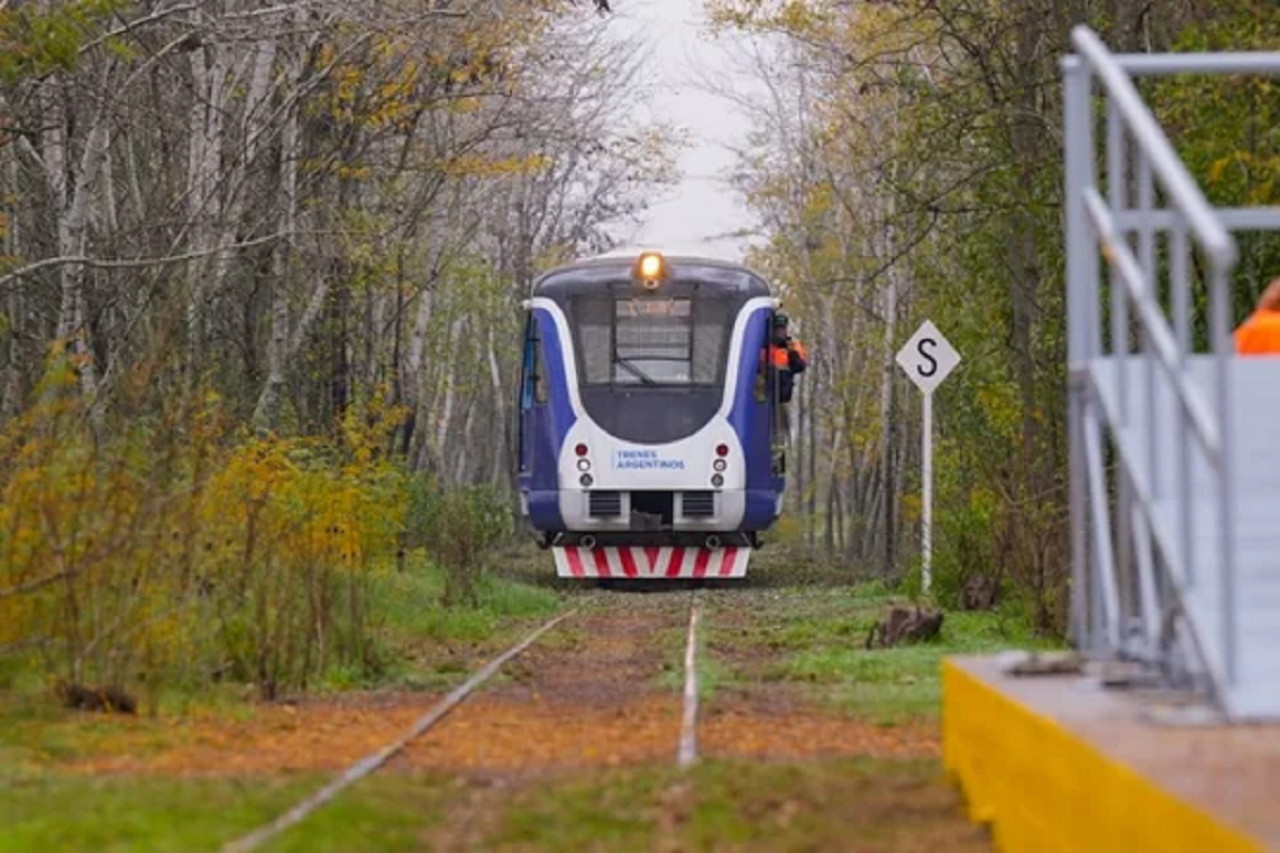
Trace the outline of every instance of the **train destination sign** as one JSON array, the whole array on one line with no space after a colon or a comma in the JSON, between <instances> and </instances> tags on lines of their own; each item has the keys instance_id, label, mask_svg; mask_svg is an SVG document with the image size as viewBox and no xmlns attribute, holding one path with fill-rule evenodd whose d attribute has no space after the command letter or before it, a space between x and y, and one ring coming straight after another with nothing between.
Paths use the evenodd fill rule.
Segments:
<instances>
[{"instance_id":1,"label":"train destination sign","mask_svg":"<svg viewBox=\"0 0 1280 853\"><path fill-rule=\"evenodd\" d=\"M686 299L637 299L617 300L616 305L616 317L621 318L664 317L688 317L691 309L690 300Z\"/></svg>"}]
</instances>

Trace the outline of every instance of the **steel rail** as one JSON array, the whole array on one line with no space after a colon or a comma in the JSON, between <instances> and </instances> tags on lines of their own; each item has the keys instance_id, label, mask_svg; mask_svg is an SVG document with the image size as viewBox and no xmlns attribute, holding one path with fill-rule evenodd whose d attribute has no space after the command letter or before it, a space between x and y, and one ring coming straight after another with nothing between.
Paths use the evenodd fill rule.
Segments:
<instances>
[{"instance_id":1,"label":"steel rail","mask_svg":"<svg viewBox=\"0 0 1280 853\"><path fill-rule=\"evenodd\" d=\"M700 613L700 602L695 593L691 604L685 658L685 677L683 695L683 716L677 756L677 766L682 769L689 767L697 758L696 735L698 704L698 691L696 667L697 631Z\"/></svg>"},{"instance_id":2,"label":"steel rail","mask_svg":"<svg viewBox=\"0 0 1280 853\"><path fill-rule=\"evenodd\" d=\"M548 631L578 611L572 610L550 620L493 660L441 700L419 719L407 733L393 743L355 763L336 779L272 821L225 845L222 849L223 853L241 853L252 850L286 829L299 823L346 788L383 765L412 741L441 720L480 685L491 677L507 662L522 653Z\"/></svg>"}]
</instances>

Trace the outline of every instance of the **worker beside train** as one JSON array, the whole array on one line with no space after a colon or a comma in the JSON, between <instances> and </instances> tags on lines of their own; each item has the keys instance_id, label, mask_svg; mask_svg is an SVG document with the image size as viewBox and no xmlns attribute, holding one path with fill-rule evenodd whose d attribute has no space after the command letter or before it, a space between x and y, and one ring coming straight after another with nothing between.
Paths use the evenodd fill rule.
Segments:
<instances>
[{"instance_id":1,"label":"worker beside train","mask_svg":"<svg viewBox=\"0 0 1280 853\"><path fill-rule=\"evenodd\" d=\"M1235 332L1236 349L1239 355L1280 355L1280 278L1275 278L1266 288L1259 299L1255 310Z\"/></svg>"}]
</instances>

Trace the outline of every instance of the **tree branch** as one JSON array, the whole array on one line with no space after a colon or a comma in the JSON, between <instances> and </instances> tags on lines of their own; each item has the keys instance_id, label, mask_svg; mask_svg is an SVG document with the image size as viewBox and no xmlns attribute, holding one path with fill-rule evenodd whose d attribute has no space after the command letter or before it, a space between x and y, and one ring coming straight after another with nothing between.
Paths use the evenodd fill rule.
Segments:
<instances>
[{"instance_id":1,"label":"tree branch","mask_svg":"<svg viewBox=\"0 0 1280 853\"><path fill-rule=\"evenodd\" d=\"M68 265L80 265L93 269L122 269L139 268L177 263L217 254L221 252L255 247L287 237L332 233L307 231L309 232L277 233L242 242L182 254L150 258L128 259L107 259L82 256L62 256L35 261L0 277L0 286L43 270Z\"/></svg>"}]
</instances>

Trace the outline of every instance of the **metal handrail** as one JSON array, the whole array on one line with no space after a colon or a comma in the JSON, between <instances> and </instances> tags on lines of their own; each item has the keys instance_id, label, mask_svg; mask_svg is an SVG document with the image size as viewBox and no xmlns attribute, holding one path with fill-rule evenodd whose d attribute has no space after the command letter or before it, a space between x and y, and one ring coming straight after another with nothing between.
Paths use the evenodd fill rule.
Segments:
<instances>
[{"instance_id":1,"label":"metal handrail","mask_svg":"<svg viewBox=\"0 0 1280 853\"><path fill-rule=\"evenodd\" d=\"M1169 76L1179 74L1243 74L1259 76L1280 76L1280 51L1250 51L1225 53L1129 54L1109 54L1112 61L1131 76Z\"/></svg>"},{"instance_id":2,"label":"metal handrail","mask_svg":"<svg viewBox=\"0 0 1280 853\"><path fill-rule=\"evenodd\" d=\"M1130 74L1280 72L1280 54L1165 56L1112 55L1092 30L1080 25L1071 32L1077 54L1064 59L1067 174L1069 356L1074 375L1102 351L1097 241L1102 245L1113 276L1110 354L1116 356L1117 426L1123 428L1129 423L1129 305L1141 333L1140 359L1145 368L1145 405L1154 409L1156 383L1168 383L1176 407L1177 505L1182 533L1172 563L1180 570L1174 584L1184 595L1196 582L1189 537L1191 505L1189 454L1198 444L1214 479L1221 558L1219 570L1222 653L1216 679L1222 688L1235 682L1236 663L1234 501L1228 359L1233 357L1228 279L1239 255L1225 218L1207 201L1130 79ZM1194 349L1188 326L1186 260L1188 236L1206 257L1212 304L1211 333L1217 391L1212 404L1186 373L1186 358ZM1085 485L1077 485L1080 464L1098 467L1088 394L1076 378L1071 397L1073 558L1077 583L1083 586L1087 536L1078 530L1084 519ZM1120 502L1122 513L1131 498L1149 525L1158 494L1157 421L1153 410L1146 417L1148 449L1145 460L1131 459L1129 498L1122 480ZM1174 322L1171 326L1155 295L1155 231L1167 228L1180 256L1173 259ZM1106 168L1109 189L1106 200L1097 190L1091 91L1093 78L1099 79L1107 98ZM1092 583L1101 587L1106 652L1120 652L1113 577L1102 577L1115 569L1102 553ZM1135 144L1137 198L1128 203L1129 159L1124 149L1126 129ZM1152 596L1149 553L1140 551L1139 581L1147 598ZM1231 210L1237 220L1272 221L1280 209L1257 214ZM1129 566L1128 535L1120 529L1119 560ZM1164 190L1168 208L1156 209L1153 188L1158 183ZM1129 248L1126 234L1138 235L1138 255ZM1083 618L1084 599L1074 601L1078 619ZM1146 620L1149 602L1138 608Z\"/></svg>"},{"instance_id":3,"label":"metal handrail","mask_svg":"<svg viewBox=\"0 0 1280 853\"><path fill-rule=\"evenodd\" d=\"M1224 443L1220 429L1196 387L1188 382L1182 369L1179 345L1158 304L1144 286L1139 265L1132 253L1119 239L1113 216L1094 188L1085 188L1085 204L1091 220L1107 247L1112 266L1119 271L1128 296L1138 310L1137 315L1150 337L1157 363L1173 387L1180 410L1191 422L1206 454L1216 461L1221 455Z\"/></svg>"},{"instance_id":4,"label":"metal handrail","mask_svg":"<svg viewBox=\"0 0 1280 853\"><path fill-rule=\"evenodd\" d=\"M1093 31L1083 24L1072 29L1072 41L1079 53L1101 81L1108 95L1141 147L1145 148L1157 177L1164 186L1173 204L1186 215L1189 227L1212 262L1220 268L1233 266L1238 258L1234 241L1219 221L1212 207L1185 168L1170 142L1146 106L1125 69L1120 65Z\"/></svg>"}]
</instances>

